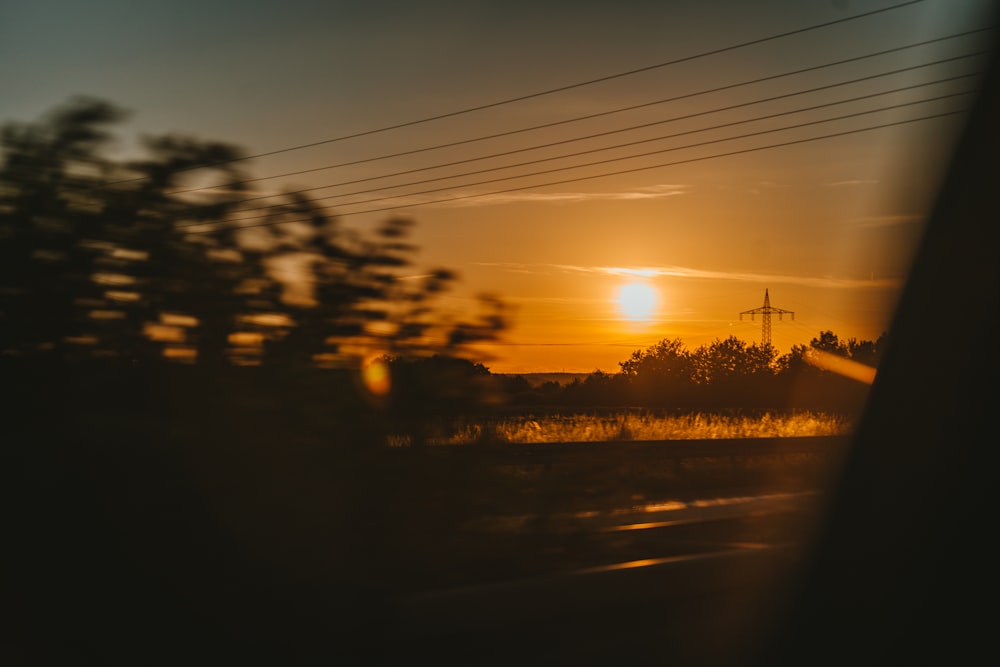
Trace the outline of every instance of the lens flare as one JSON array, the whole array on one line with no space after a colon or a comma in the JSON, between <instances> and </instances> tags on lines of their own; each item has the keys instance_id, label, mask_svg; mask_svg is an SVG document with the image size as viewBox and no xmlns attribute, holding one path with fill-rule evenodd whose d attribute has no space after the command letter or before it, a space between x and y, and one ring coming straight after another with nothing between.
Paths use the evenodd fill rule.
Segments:
<instances>
[{"instance_id":1,"label":"lens flare","mask_svg":"<svg viewBox=\"0 0 1000 667\"><path fill-rule=\"evenodd\" d=\"M803 356L807 362L821 369L833 372L843 376L869 385L873 384L877 370L874 368L850 359L817 349L811 349Z\"/></svg>"},{"instance_id":2,"label":"lens flare","mask_svg":"<svg viewBox=\"0 0 1000 667\"><path fill-rule=\"evenodd\" d=\"M361 367L361 374L362 382L365 387L373 396L382 397L389 393L391 386L391 379L389 366L383 358L377 358L368 361Z\"/></svg>"}]
</instances>

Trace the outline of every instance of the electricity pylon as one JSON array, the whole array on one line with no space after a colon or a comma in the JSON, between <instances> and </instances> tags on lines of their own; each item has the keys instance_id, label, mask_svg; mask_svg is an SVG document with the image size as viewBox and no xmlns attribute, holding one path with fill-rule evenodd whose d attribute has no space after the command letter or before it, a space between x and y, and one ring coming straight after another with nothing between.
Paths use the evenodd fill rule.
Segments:
<instances>
[{"instance_id":1,"label":"electricity pylon","mask_svg":"<svg viewBox=\"0 0 1000 667\"><path fill-rule=\"evenodd\" d=\"M765 289L764 303L762 307L740 312L740 320L742 320L744 315L750 315L752 321L756 314L762 314L762 344L765 346L771 346L771 314L778 314L780 320L784 314L789 314L794 321L794 312L772 307L770 303L768 291L769 290Z\"/></svg>"}]
</instances>

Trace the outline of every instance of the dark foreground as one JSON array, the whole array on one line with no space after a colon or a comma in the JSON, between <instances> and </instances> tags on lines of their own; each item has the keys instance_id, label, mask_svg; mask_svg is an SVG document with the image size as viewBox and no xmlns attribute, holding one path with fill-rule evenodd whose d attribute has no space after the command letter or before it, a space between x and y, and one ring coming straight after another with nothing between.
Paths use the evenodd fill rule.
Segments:
<instances>
[{"instance_id":1,"label":"dark foreground","mask_svg":"<svg viewBox=\"0 0 1000 667\"><path fill-rule=\"evenodd\" d=\"M336 434L290 428L264 409L242 414L239 421L150 418L131 423L94 413L20 429L6 442L19 485L12 527L13 596L18 608L9 664L235 664L247 662L288 665L389 664L421 658L437 664L576 663L691 661L712 656L712 664L743 664L782 602L823 503L823 492L847 447L845 439L683 443L591 443L565 446L398 449L335 446Z\"/></svg>"}]
</instances>

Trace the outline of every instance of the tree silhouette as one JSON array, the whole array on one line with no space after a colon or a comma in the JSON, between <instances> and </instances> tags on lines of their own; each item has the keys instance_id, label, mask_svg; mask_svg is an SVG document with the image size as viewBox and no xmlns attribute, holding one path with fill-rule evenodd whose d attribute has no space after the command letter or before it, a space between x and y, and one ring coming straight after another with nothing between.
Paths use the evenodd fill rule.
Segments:
<instances>
[{"instance_id":1,"label":"tree silhouette","mask_svg":"<svg viewBox=\"0 0 1000 667\"><path fill-rule=\"evenodd\" d=\"M810 347L815 349L845 357L849 356L847 344L841 341L837 335L831 331L827 330L821 332L819 336L810 340Z\"/></svg>"},{"instance_id":2,"label":"tree silhouette","mask_svg":"<svg viewBox=\"0 0 1000 667\"><path fill-rule=\"evenodd\" d=\"M638 404L659 403L682 403L691 393L693 370L691 355L679 338L661 340L645 350L636 350L627 361L620 362L621 375L627 380L632 401Z\"/></svg>"},{"instance_id":3,"label":"tree silhouette","mask_svg":"<svg viewBox=\"0 0 1000 667\"><path fill-rule=\"evenodd\" d=\"M717 339L711 343L700 347L692 353L693 379L696 384L719 384L761 376L773 375L776 354L770 345L760 345L756 343L750 345L731 335L724 339Z\"/></svg>"},{"instance_id":4,"label":"tree silhouette","mask_svg":"<svg viewBox=\"0 0 1000 667\"><path fill-rule=\"evenodd\" d=\"M876 341L860 340L851 337L847 342L848 355L852 359L861 363L874 367L878 367L887 341L887 333L883 332Z\"/></svg>"},{"instance_id":5,"label":"tree silhouette","mask_svg":"<svg viewBox=\"0 0 1000 667\"><path fill-rule=\"evenodd\" d=\"M811 351L818 348L874 364L884 343L884 335L874 342L854 339L844 344L833 331L824 331L808 345L794 345L789 353L779 356L773 347L743 341L732 335L689 351L680 338L662 340L645 350L636 350L626 361L620 362L620 377L626 384L604 393L606 405L640 405L689 409L806 407L811 408L856 409L867 390L856 382L819 368L808 361ZM578 382L579 387L567 386L562 393L563 402L570 402L586 383ZM594 379L594 385L610 385L603 376Z\"/></svg>"},{"instance_id":6,"label":"tree silhouette","mask_svg":"<svg viewBox=\"0 0 1000 667\"><path fill-rule=\"evenodd\" d=\"M93 279L96 260L104 251L98 242L104 225L99 198L94 196L93 185L108 166L95 152L110 140L105 127L120 120L123 114L108 104L92 101L82 101L50 113L41 124L7 124L0 133L5 155L0 170L0 288L0 352L14 356L59 357L72 355L74 346L94 337L80 316L81 311L95 313L98 319L105 315L100 280Z\"/></svg>"},{"instance_id":7,"label":"tree silhouette","mask_svg":"<svg viewBox=\"0 0 1000 667\"><path fill-rule=\"evenodd\" d=\"M406 218L389 218L370 233L349 230L301 194L287 193L268 206L262 222L245 227L240 218L248 197L245 174L237 167L243 152L227 144L175 136L145 138L143 158L118 163L104 156L113 138L108 129L126 116L123 111L101 100L78 97L34 123L9 124L2 129L3 157L0 167L0 349L4 355L58 360L115 359L132 364L155 365L167 360L185 361L207 370L247 364L297 369L353 364L362 356L380 353L398 356L467 353L475 343L495 338L507 326L503 302L491 296L457 316L446 311L440 298L457 284L458 275L445 268L419 269L414 262L417 249L408 239L414 223ZM291 262L297 267L302 288L295 297L280 270Z\"/></svg>"}]
</instances>

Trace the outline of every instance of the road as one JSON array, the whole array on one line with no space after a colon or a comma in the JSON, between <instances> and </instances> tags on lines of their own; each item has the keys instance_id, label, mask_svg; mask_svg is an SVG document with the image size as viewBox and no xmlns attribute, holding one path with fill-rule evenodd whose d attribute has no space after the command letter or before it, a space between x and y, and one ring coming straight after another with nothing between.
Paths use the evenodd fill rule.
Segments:
<instances>
[{"instance_id":1,"label":"road","mask_svg":"<svg viewBox=\"0 0 1000 667\"><path fill-rule=\"evenodd\" d=\"M470 553L454 554L468 583L426 589L400 596L395 602L394 624L387 636L388 649L414 655L422 653L472 664L540 663L554 664L662 664L663 660L683 660L683 664L743 664L794 585L799 559L822 513L824 493L810 491L749 496L709 497L684 501L646 502L629 507L541 516L523 515L489 517L465 526L465 539L475 541L478 553L492 555L475 561Z\"/></svg>"}]
</instances>

